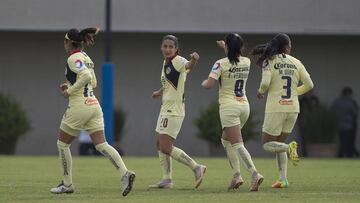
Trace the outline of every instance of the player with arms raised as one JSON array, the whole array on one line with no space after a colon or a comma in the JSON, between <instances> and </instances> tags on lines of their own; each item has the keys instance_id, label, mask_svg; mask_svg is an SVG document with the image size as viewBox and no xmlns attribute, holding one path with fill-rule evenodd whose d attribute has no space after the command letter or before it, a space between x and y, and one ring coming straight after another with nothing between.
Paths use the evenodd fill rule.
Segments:
<instances>
[{"instance_id":1,"label":"player with arms raised","mask_svg":"<svg viewBox=\"0 0 360 203\"><path fill-rule=\"evenodd\" d=\"M227 153L229 161L234 173L228 189L237 189L244 182L240 174L240 167L239 160L243 161L244 165L250 173L252 177L252 181L250 191L257 191L264 178L257 170L248 151L247 150L244 145L241 133L241 128L245 125L250 113L249 103L246 94L246 85L250 69L250 59L242 55L242 51L244 42L242 38L237 34L229 34L225 37L225 41L218 41L218 45L225 50L226 57L219 60L215 63L208 78L202 82L202 86L207 89L214 87L218 80L220 85L219 92L219 108L221 123L223 130L222 138L221 141Z\"/></svg>"},{"instance_id":2,"label":"player with arms raised","mask_svg":"<svg viewBox=\"0 0 360 203\"><path fill-rule=\"evenodd\" d=\"M163 173L163 179L158 183L148 186L151 188L173 188L172 175L172 158L181 163L187 166L194 172L195 180L195 188L199 187L201 183L206 170L206 167L197 163L188 155L182 150L174 146L173 145L181 128L185 114L184 93L185 83L187 74L194 68L200 56L195 52L190 55L190 61L178 55L179 45L177 37L170 35L166 35L162 40L161 49L164 59L161 74L161 79L162 87L153 93L151 97L156 98L162 97L162 103L160 112L157 123L156 132L156 142L161 166Z\"/></svg>"},{"instance_id":3,"label":"player with arms raised","mask_svg":"<svg viewBox=\"0 0 360 203\"><path fill-rule=\"evenodd\" d=\"M268 91L263 129L263 148L267 151L275 153L277 160L280 177L272 186L274 188L285 188L289 186L287 178L287 153L289 153L290 158L294 165L298 165L299 159L297 152L297 144L294 140L288 144L284 143L288 136L292 131L300 111L299 106L298 96L305 93L313 88L313 83L303 64L297 59L289 55L291 50L291 41L288 35L284 34L277 34L269 43L256 46L252 53L254 55L260 55L257 64L262 67L262 80L257 95L259 99L264 98L264 94Z\"/></svg>"}]
</instances>

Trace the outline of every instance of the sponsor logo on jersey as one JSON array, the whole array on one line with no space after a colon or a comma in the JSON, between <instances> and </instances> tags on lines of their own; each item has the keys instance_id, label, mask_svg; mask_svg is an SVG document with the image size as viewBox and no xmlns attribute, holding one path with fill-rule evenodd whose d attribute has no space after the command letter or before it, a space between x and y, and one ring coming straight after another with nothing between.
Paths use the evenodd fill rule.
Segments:
<instances>
[{"instance_id":1,"label":"sponsor logo on jersey","mask_svg":"<svg viewBox=\"0 0 360 203\"><path fill-rule=\"evenodd\" d=\"M279 100L279 104L282 105L293 105L293 100L289 100L283 99L281 100Z\"/></svg>"},{"instance_id":2,"label":"sponsor logo on jersey","mask_svg":"<svg viewBox=\"0 0 360 203\"><path fill-rule=\"evenodd\" d=\"M274 64L274 69L281 69L285 68L292 69L297 69L295 65L294 64L282 63L278 63Z\"/></svg>"},{"instance_id":3,"label":"sponsor logo on jersey","mask_svg":"<svg viewBox=\"0 0 360 203\"><path fill-rule=\"evenodd\" d=\"M229 72L233 73L238 72L245 72L249 71L249 67L239 67L233 66L235 67L231 67L229 70Z\"/></svg>"},{"instance_id":4,"label":"sponsor logo on jersey","mask_svg":"<svg viewBox=\"0 0 360 203\"><path fill-rule=\"evenodd\" d=\"M98 100L95 98L87 98L84 103L89 106L92 105L98 104Z\"/></svg>"},{"instance_id":5,"label":"sponsor logo on jersey","mask_svg":"<svg viewBox=\"0 0 360 203\"><path fill-rule=\"evenodd\" d=\"M239 102L243 102L247 100L246 99L244 96L238 97L240 96L235 96L235 100Z\"/></svg>"},{"instance_id":6,"label":"sponsor logo on jersey","mask_svg":"<svg viewBox=\"0 0 360 203\"><path fill-rule=\"evenodd\" d=\"M83 62L82 61L78 59L78 60L75 61L75 64L76 68L80 69L80 70L84 68L85 67Z\"/></svg>"}]
</instances>

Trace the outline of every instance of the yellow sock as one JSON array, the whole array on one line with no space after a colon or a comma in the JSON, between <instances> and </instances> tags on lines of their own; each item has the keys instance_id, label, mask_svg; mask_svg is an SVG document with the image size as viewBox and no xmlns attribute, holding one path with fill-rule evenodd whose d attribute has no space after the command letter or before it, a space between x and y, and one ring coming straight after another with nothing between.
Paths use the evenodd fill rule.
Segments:
<instances>
[{"instance_id":1,"label":"yellow sock","mask_svg":"<svg viewBox=\"0 0 360 203\"><path fill-rule=\"evenodd\" d=\"M232 146L230 142L226 140L222 139L221 140L222 144L227 154L227 155L230 165L234 172L235 175L236 173L240 174L240 164L238 156L235 148L233 147Z\"/></svg>"},{"instance_id":2,"label":"yellow sock","mask_svg":"<svg viewBox=\"0 0 360 203\"><path fill-rule=\"evenodd\" d=\"M174 146L171 152L171 157L178 161L179 162L187 166L193 170L198 164L188 155L182 150Z\"/></svg>"},{"instance_id":3,"label":"yellow sock","mask_svg":"<svg viewBox=\"0 0 360 203\"><path fill-rule=\"evenodd\" d=\"M104 142L104 143L96 145L95 148L101 153L108 158L120 173L122 177L124 175L127 171L127 169L121 157L117 151L111 146L106 142Z\"/></svg>"},{"instance_id":4,"label":"yellow sock","mask_svg":"<svg viewBox=\"0 0 360 203\"><path fill-rule=\"evenodd\" d=\"M59 140L58 139L57 144L59 154L59 158L61 167L61 171L63 176L63 181L64 185L69 186L72 184L72 158L70 148L70 144L67 144Z\"/></svg>"},{"instance_id":5,"label":"yellow sock","mask_svg":"<svg viewBox=\"0 0 360 203\"><path fill-rule=\"evenodd\" d=\"M160 165L162 169L163 175L163 179L172 179L172 158L169 156L159 151L158 152L160 163Z\"/></svg>"}]
</instances>

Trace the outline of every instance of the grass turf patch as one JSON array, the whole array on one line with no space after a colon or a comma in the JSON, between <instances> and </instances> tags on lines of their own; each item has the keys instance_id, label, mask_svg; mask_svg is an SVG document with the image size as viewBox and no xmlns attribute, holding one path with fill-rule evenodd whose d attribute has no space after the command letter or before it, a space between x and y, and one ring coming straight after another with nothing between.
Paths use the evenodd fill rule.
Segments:
<instances>
[{"instance_id":1,"label":"grass turf patch","mask_svg":"<svg viewBox=\"0 0 360 203\"><path fill-rule=\"evenodd\" d=\"M247 171L242 167L242 173L245 183L239 190L228 192L227 187L232 175L227 159L223 158L196 158L198 162L208 166L208 170L202 185L198 189L194 189L194 179L192 171L180 164L173 162L173 177L175 185L173 189L160 190L156 189L148 190L148 185L160 180L161 174L158 158L125 157L124 160L128 168L135 171L137 176L133 191L126 197L121 197L120 186L120 176L107 159L103 157L73 157L73 177L75 188L75 194L54 195L49 192L50 188L56 186L60 181L60 171L57 157L30 157L0 156L0 202L88 202L213 202L245 202L249 201L264 202L360 202L360 160L330 159L306 159L301 161L299 167L294 167L289 162L288 171L288 176L290 187L285 189L272 189L271 185L278 177L277 167L275 159L254 159L256 166L265 178L259 192L248 192L250 185L250 177Z\"/></svg>"}]
</instances>

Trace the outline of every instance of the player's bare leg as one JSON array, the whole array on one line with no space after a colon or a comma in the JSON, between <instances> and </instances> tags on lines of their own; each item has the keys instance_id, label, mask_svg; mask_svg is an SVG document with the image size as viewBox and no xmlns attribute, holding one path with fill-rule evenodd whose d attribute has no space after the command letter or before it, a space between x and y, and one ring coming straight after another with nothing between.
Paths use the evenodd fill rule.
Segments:
<instances>
[{"instance_id":1,"label":"player's bare leg","mask_svg":"<svg viewBox=\"0 0 360 203\"><path fill-rule=\"evenodd\" d=\"M91 134L90 136L97 150L109 159L111 162L120 173L121 176L122 194L124 196L128 195L132 189L135 178L136 177L134 172L127 169L121 157L117 151L110 145L106 142L105 138L104 133L103 131L99 131Z\"/></svg>"},{"instance_id":2,"label":"player's bare leg","mask_svg":"<svg viewBox=\"0 0 360 203\"><path fill-rule=\"evenodd\" d=\"M72 180L72 158L70 148L71 143L72 143L75 138L75 137L70 135L66 133L61 130L59 130L58 140L57 143L61 168L61 172L63 177L61 182L58 186L51 189L50 192L55 194L68 193L72 193L74 192L74 188Z\"/></svg>"}]
</instances>

